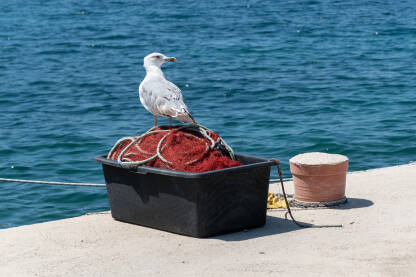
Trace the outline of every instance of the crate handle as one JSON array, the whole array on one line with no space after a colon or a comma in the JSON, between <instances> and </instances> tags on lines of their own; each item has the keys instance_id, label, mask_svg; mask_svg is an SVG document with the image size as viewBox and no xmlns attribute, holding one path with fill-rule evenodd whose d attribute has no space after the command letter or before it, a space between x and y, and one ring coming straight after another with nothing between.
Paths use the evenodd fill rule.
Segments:
<instances>
[{"instance_id":1,"label":"crate handle","mask_svg":"<svg viewBox=\"0 0 416 277\"><path fill-rule=\"evenodd\" d=\"M140 169L140 167L137 167L137 171L136 169L135 173L143 175L145 175L149 172Z\"/></svg>"}]
</instances>

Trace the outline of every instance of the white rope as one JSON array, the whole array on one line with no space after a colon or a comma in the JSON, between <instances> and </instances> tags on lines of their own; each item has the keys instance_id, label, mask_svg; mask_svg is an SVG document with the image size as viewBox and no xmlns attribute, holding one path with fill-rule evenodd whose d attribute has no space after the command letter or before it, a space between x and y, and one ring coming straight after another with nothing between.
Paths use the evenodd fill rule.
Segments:
<instances>
[{"instance_id":1,"label":"white rope","mask_svg":"<svg viewBox=\"0 0 416 277\"><path fill-rule=\"evenodd\" d=\"M279 181L279 179L270 179L269 182L272 183L278 183ZM283 178L283 181L286 182L293 181L293 178Z\"/></svg>"},{"instance_id":2,"label":"white rope","mask_svg":"<svg viewBox=\"0 0 416 277\"><path fill-rule=\"evenodd\" d=\"M67 186L84 186L101 187L106 185L104 184L99 184L85 183L81 183L63 182L43 181L36 180L18 179L0 178L0 181L7 182L29 183L38 184L58 185Z\"/></svg>"}]
</instances>

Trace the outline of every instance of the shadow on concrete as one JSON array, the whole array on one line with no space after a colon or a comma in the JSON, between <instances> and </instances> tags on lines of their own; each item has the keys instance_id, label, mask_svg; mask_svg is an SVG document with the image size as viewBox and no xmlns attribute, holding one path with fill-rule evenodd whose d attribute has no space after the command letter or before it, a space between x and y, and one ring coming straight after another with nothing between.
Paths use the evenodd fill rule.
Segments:
<instances>
[{"instance_id":1,"label":"shadow on concrete","mask_svg":"<svg viewBox=\"0 0 416 277\"><path fill-rule=\"evenodd\" d=\"M332 207L329 208L332 209L336 209L343 210L361 208L365 208L373 205L374 203L373 201L365 199L357 198L347 198L347 202L338 206Z\"/></svg>"},{"instance_id":2,"label":"shadow on concrete","mask_svg":"<svg viewBox=\"0 0 416 277\"><path fill-rule=\"evenodd\" d=\"M267 215L266 224L262 227L251 229L244 231L233 233L212 237L212 239L217 239L225 241L242 241L260 237L275 235L298 230L303 229L294 224L292 220L286 220L282 218ZM348 201L346 203L339 206L327 208L329 209L344 210L361 208L365 208L374 205L374 202L370 200L358 198L348 198ZM299 223L308 224L304 222L298 221Z\"/></svg>"},{"instance_id":3,"label":"shadow on concrete","mask_svg":"<svg viewBox=\"0 0 416 277\"><path fill-rule=\"evenodd\" d=\"M212 239L217 239L225 241L242 241L251 239L261 237L280 234L297 230L304 229L297 226L290 220L286 220L278 217L272 216L267 216L266 220L266 224L262 227L250 229L249 230L212 237Z\"/></svg>"}]
</instances>

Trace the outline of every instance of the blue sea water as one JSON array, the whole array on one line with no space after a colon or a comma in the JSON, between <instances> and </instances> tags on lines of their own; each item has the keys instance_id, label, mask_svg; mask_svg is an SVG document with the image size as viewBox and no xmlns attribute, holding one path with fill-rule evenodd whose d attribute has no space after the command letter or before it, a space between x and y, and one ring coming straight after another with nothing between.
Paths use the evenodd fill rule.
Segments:
<instances>
[{"instance_id":1,"label":"blue sea water","mask_svg":"<svg viewBox=\"0 0 416 277\"><path fill-rule=\"evenodd\" d=\"M0 1L0 177L95 183L104 183L100 165L92 161L95 156L105 154L119 137L142 133L153 125L152 116L139 104L137 88L144 75L141 58L155 50L178 58L179 62L164 65L166 77L179 86L194 117L202 124L218 132L236 151L264 157L274 157L282 160L285 176L289 178L288 159L299 153L317 151L346 154L350 159L350 171L408 163L416 159L416 1L313 0L307 1L174 1L170 0L152 1L17 1ZM0 182L0 228L4 228L69 217L109 209L105 188L65 187Z\"/></svg>"}]
</instances>

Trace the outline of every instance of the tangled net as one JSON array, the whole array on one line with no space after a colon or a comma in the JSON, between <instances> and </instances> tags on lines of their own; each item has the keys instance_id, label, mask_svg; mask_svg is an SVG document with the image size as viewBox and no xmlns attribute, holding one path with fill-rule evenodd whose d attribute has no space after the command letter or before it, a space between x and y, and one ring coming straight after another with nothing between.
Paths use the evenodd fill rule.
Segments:
<instances>
[{"instance_id":1,"label":"tangled net","mask_svg":"<svg viewBox=\"0 0 416 277\"><path fill-rule=\"evenodd\" d=\"M136 166L143 165L161 168L190 172L202 172L233 167L243 165L235 159L233 151L223 139L216 133L200 125L179 125L177 126L161 126L152 128L140 136L126 137L119 140L110 151L107 157L109 159L115 160L122 166Z\"/></svg>"}]
</instances>

